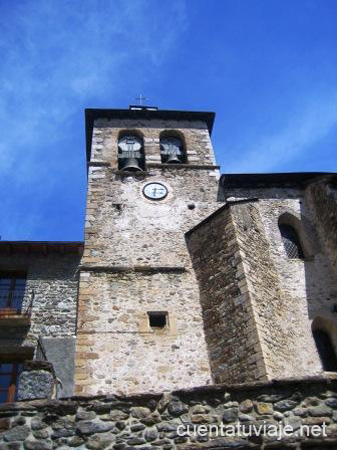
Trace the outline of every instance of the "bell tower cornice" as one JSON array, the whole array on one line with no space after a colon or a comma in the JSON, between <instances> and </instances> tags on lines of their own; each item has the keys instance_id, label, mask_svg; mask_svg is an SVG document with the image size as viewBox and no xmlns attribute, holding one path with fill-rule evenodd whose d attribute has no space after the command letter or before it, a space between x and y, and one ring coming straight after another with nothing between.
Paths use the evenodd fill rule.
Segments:
<instances>
[{"instance_id":1,"label":"bell tower cornice","mask_svg":"<svg viewBox=\"0 0 337 450\"><path fill-rule=\"evenodd\" d=\"M87 161L90 161L91 157L91 149L93 129L95 121L102 119L111 120L115 119L122 120L147 120L156 121L154 120L193 122L201 122L205 123L209 133L211 136L215 117L215 112L186 111L166 110L155 109L152 107L137 107L139 108L121 109L94 109L90 108L85 110L86 142Z\"/></svg>"}]
</instances>

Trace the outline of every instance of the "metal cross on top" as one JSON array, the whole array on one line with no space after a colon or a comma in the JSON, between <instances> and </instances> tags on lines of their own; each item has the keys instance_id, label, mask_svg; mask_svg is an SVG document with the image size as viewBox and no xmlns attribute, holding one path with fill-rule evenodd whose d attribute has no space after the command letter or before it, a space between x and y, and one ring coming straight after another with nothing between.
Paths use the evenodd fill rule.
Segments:
<instances>
[{"instance_id":1,"label":"metal cross on top","mask_svg":"<svg viewBox=\"0 0 337 450\"><path fill-rule=\"evenodd\" d=\"M144 96L141 94L140 93L139 97L134 98L138 101L139 101L139 105L141 106L143 105L143 101L144 103L145 101L150 99L149 98Z\"/></svg>"}]
</instances>

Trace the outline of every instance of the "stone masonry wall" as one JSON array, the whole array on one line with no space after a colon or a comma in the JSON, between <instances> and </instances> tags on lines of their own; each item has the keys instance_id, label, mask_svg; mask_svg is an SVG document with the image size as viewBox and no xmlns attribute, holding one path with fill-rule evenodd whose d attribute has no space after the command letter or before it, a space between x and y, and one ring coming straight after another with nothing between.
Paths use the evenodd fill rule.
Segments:
<instances>
[{"instance_id":1,"label":"stone masonry wall","mask_svg":"<svg viewBox=\"0 0 337 450\"><path fill-rule=\"evenodd\" d=\"M145 176L124 176L107 167L90 167L85 236L85 248L82 265L91 265L132 266L136 265L163 266L184 266L189 264L189 259L183 234L220 206L217 201L218 189L218 181L213 171L182 168L151 168ZM160 201L151 201L142 194L143 187L150 182L161 182L167 187L169 192L166 198Z\"/></svg>"},{"instance_id":2,"label":"stone masonry wall","mask_svg":"<svg viewBox=\"0 0 337 450\"><path fill-rule=\"evenodd\" d=\"M139 121L97 120L94 125L89 177L84 255L82 261L79 294L78 336L75 380L77 393L132 392L164 390L210 383L211 378L203 327L199 291L184 237L185 232L219 207L218 198L218 171L214 164L214 156L207 128L203 123L167 121ZM119 133L125 129L143 136L147 167L146 172L133 174L120 172L117 166L117 146ZM180 166L161 165L159 138L161 132L170 129L183 134L187 152L188 164ZM149 200L143 194L143 187L150 182L161 182L168 188L168 195L160 201ZM162 330L150 329L148 314L150 312L162 311L168 313L168 325Z\"/></svg>"},{"instance_id":3,"label":"stone masonry wall","mask_svg":"<svg viewBox=\"0 0 337 450\"><path fill-rule=\"evenodd\" d=\"M266 371L258 335L256 323L246 285L243 261L231 210L232 206L226 205L187 234L187 242L193 264L199 284L205 331L213 376L216 383L223 382L229 383L242 382L250 380L266 379Z\"/></svg>"},{"instance_id":4,"label":"stone masonry wall","mask_svg":"<svg viewBox=\"0 0 337 450\"><path fill-rule=\"evenodd\" d=\"M207 352L204 339L201 310L198 302L199 292L188 271L124 271L119 272L86 272L81 274L81 295L86 297L86 305L80 313L77 342L77 362L76 379L77 391L92 394L111 392L123 393L164 391L183 386L187 387L211 383L211 378ZM163 311L168 313L168 326L163 329L149 328L147 311Z\"/></svg>"},{"instance_id":5,"label":"stone masonry wall","mask_svg":"<svg viewBox=\"0 0 337 450\"><path fill-rule=\"evenodd\" d=\"M23 306L23 310L27 307L33 290L35 294L31 316L31 325L29 330L20 330L20 327L0 329L2 345L4 349L8 346L35 346L38 337L55 337L75 335L76 325L77 303L78 275L79 255L73 254L50 254L46 255L40 254L16 254L8 255L0 254L0 269L5 270L11 269L27 271L27 282L26 287L27 295Z\"/></svg>"},{"instance_id":6,"label":"stone masonry wall","mask_svg":"<svg viewBox=\"0 0 337 450\"><path fill-rule=\"evenodd\" d=\"M294 364L293 358L294 348L299 343L291 339L292 333L292 326L283 319L287 312L278 274L270 253L270 246L263 225L258 202L248 202L233 204L230 209L235 226L236 238L239 244L239 250L243 268L242 279L240 283L242 290L246 290L250 300L253 313L253 319L256 325L266 370L266 376L270 379L291 377Z\"/></svg>"},{"instance_id":7,"label":"stone masonry wall","mask_svg":"<svg viewBox=\"0 0 337 450\"><path fill-rule=\"evenodd\" d=\"M312 204L315 220L321 240L325 243L334 271L337 275L337 188L329 182L329 178L312 184L308 186L307 193L308 201Z\"/></svg>"},{"instance_id":8,"label":"stone masonry wall","mask_svg":"<svg viewBox=\"0 0 337 450\"><path fill-rule=\"evenodd\" d=\"M295 450L308 449L324 450L337 448L337 381L320 379L307 380L260 384L228 386L215 386L176 391L166 394L147 394L130 397L100 396L91 398L77 397L60 401L33 401L0 405L0 450L64 450L72 448L99 450L155 449L172 450L227 449ZM248 432L253 425L258 428L262 426L269 427L269 433ZM227 432L235 427L247 432L249 436L239 436L237 432ZM282 426L287 428L288 434L273 431ZM190 433L181 436L188 429Z\"/></svg>"},{"instance_id":9,"label":"stone masonry wall","mask_svg":"<svg viewBox=\"0 0 337 450\"><path fill-rule=\"evenodd\" d=\"M117 146L120 133L129 130L130 134L134 131L143 138L146 159L146 163L161 163L160 148L160 133L167 130L176 131L182 136L185 146L188 163L196 165L212 165L216 164L212 145L206 124L202 122L186 121L160 120L117 120L100 119L95 121L92 139L92 148L91 161L105 161L109 163L114 170L118 167L117 155L118 151Z\"/></svg>"},{"instance_id":10,"label":"stone masonry wall","mask_svg":"<svg viewBox=\"0 0 337 450\"><path fill-rule=\"evenodd\" d=\"M225 198L230 200L259 197L258 206L263 227L269 246L269 250L272 263L276 269L281 290L282 302L276 309L281 332L279 342L283 342L284 353L288 355L288 362L283 366L283 370L271 373L273 377L304 377L308 375L315 375L322 372L322 367L312 334L312 323L318 319L328 325L328 332L336 329L337 323L332 304L336 303L337 279L329 258L329 245L325 242L321 230L321 223L328 214L318 214L311 195L300 188L260 187L255 189L251 188L225 190ZM305 260L291 259L287 257L278 227L279 220L282 216L289 220L291 225L295 227L300 238L305 254ZM330 336L336 346L336 332ZM280 364L275 353L273 365ZM271 347L274 341L272 334L269 339ZM269 328L273 329L273 324L271 320Z\"/></svg>"}]
</instances>

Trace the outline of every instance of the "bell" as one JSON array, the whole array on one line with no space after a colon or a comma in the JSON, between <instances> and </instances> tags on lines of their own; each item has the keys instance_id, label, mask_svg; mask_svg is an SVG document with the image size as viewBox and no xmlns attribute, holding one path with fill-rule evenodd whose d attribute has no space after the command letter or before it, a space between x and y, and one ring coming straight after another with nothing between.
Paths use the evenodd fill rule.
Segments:
<instances>
[{"instance_id":1,"label":"bell","mask_svg":"<svg viewBox=\"0 0 337 450\"><path fill-rule=\"evenodd\" d=\"M136 172L137 171L142 171L142 170L137 159L135 158L123 158L121 170L126 171Z\"/></svg>"},{"instance_id":2,"label":"bell","mask_svg":"<svg viewBox=\"0 0 337 450\"><path fill-rule=\"evenodd\" d=\"M171 164L180 164L182 162L180 158L179 157L176 152L172 152L174 153L169 154L169 156L166 162L166 163Z\"/></svg>"}]
</instances>

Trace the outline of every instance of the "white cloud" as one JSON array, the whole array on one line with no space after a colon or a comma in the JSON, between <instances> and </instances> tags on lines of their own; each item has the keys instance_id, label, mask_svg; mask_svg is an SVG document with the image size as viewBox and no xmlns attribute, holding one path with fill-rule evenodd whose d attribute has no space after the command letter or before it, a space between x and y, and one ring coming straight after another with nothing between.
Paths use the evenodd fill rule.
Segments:
<instances>
[{"instance_id":1,"label":"white cloud","mask_svg":"<svg viewBox=\"0 0 337 450\"><path fill-rule=\"evenodd\" d=\"M44 205L48 197L53 204L60 201L60 193L72 187L62 185L62 175L55 170L55 161L61 166L73 149L66 147L67 142L79 142L83 135L84 124L78 127L79 118L83 118L84 107L119 107L118 102L124 101L130 84L142 87L147 83L151 73L157 73L173 52L186 29L187 23L184 0L175 0L160 3L155 0L76 0L72 1L62 0L28 0L13 3L3 2L0 8L1 37L0 42L0 187L11 199L6 205L0 218L0 230L3 235L15 239L16 235L34 237L34 230L41 230L48 219L39 213L39 205ZM32 208L21 204L28 195L31 199ZM140 92L128 92L130 101ZM76 167L74 163L67 162L68 171ZM30 192L26 195L20 195L20 191ZM67 174L67 181L71 183L71 177Z\"/></svg>"},{"instance_id":2,"label":"white cloud","mask_svg":"<svg viewBox=\"0 0 337 450\"><path fill-rule=\"evenodd\" d=\"M71 2L63 1L40 0L35 2L22 2L3 14L0 22L2 29L0 82L0 120L1 136L0 173L22 158L28 152L35 153L39 146L46 145L45 136L52 136L56 141L64 132L63 123L90 103L107 95L121 97L120 89L131 79L145 80L147 71L158 69L177 43L186 26L186 17L183 0L174 1L153 9L153 2L144 0L123 1L119 0L101 2L88 0Z\"/></svg>"}]
</instances>

